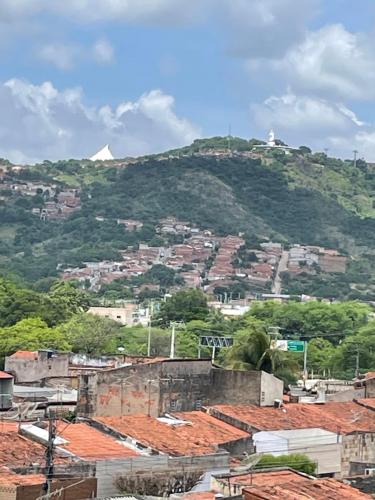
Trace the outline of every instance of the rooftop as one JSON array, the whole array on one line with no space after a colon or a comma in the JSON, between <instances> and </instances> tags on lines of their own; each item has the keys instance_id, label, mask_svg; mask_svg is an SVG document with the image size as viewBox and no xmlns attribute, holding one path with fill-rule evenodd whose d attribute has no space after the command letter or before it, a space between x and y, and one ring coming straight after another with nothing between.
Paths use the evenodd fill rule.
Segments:
<instances>
[{"instance_id":1,"label":"rooftop","mask_svg":"<svg viewBox=\"0 0 375 500\"><path fill-rule=\"evenodd\" d=\"M45 460L45 447L18 434L16 430L2 430L3 424L0 424L0 466L15 467L29 466L34 463L42 464Z\"/></svg>"},{"instance_id":2,"label":"rooftop","mask_svg":"<svg viewBox=\"0 0 375 500\"><path fill-rule=\"evenodd\" d=\"M298 482L289 482L277 485L269 485L250 487L244 489L244 499L285 500L352 500L371 499L372 497L350 486L333 479L321 479L319 480L309 480Z\"/></svg>"},{"instance_id":3,"label":"rooftop","mask_svg":"<svg viewBox=\"0 0 375 500\"><path fill-rule=\"evenodd\" d=\"M217 405L211 408L211 412L217 411L248 425L257 430L281 430L311 428L321 428L333 432L351 433L356 431L363 432L375 432L375 420L373 410L355 402L330 402L323 404L288 404L280 408L266 407L259 407L251 405L242 406L222 405Z\"/></svg>"},{"instance_id":4,"label":"rooftop","mask_svg":"<svg viewBox=\"0 0 375 500\"><path fill-rule=\"evenodd\" d=\"M6 467L0 467L0 485L9 486L11 485L16 486L33 485L37 485L41 484L45 482L45 476L38 474L22 475L14 473Z\"/></svg>"},{"instance_id":5,"label":"rooftop","mask_svg":"<svg viewBox=\"0 0 375 500\"><path fill-rule=\"evenodd\" d=\"M271 486L285 483L306 481L309 478L305 474L289 469L280 470L260 471L253 470L253 473L248 472L244 474L231 474L214 477L220 482L228 482L229 479L231 485L253 486L262 486L264 485Z\"/></svg>"},{"instance_id":6,"label":"rooftop","mask_svg":"<svg viewBox=\"0 0 375 500\"><path fill-rule=\"evenodd\" d=\"M58 436L69 442L63 445L59 445L59 447L75 455L84 460L93 460L118 459L140 455L137 452L114 438L105 434L85 423L67 424L63 422L58 424Z\"/></svg>"},{"instance_id":7,"label":"rooftop","mask_svg":"<svg viewBox=\"0 0 375 500\"><path fill-rule=\"evenodd\" d=\"M29 359L33 359L33 360L38 358L38 352L36 351L18 351L16 352L10 356L10 358Z\"/></svg>"},{"instance_id":8,"label":"rooftop","mask_svg":"<svg viewBox=\"0 0 375 500\"><path fill-rule=\"evenodd\" d=\"M13 379L13 376L10 374L6 372L2 371L0 371L0 379Z\"/></svg>"},{"instance_id":9,"label":"rooftop","mask_svg":"<svg viewBox=\"0 0 375 500\"><path fill-rule=\"evenodd\" d=\"M154 418L143 415L116 417L98 417L96 420L127 436L134 438L143 445L173 456L200 455L216 453L218 445L244 438L249 437L248 433L237 429L203 412L195 411L189 412L177 413L173 415L177 419L184 421L184 423L179 422L176 426Z\"/></svg>"},{"instance_id":10,"label":"rooftop","mask_svg":"<svg viewBox=\"0 0 375 500\"><path fill-rule=\"evenodd\" d=\"M358 404L375 411L375 398L364 398L362 399L357 399Z\"/></svg>"}]
</instances>

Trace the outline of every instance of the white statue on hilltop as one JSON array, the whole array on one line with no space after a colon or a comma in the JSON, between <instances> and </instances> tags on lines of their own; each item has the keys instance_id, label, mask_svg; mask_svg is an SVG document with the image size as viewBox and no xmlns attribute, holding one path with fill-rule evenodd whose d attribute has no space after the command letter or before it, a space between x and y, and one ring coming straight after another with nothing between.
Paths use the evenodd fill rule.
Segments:
<instances>
[{"instance_id":1,"label":"white statue on hilltop","mask_svg":"<svg viewBox=\"0 0 375 500\"><path fill-rule=\"evenodd\" d=\"M276 146L276 142L274 130L272 128L269 133L267 145L271 147L272 147Z\"/></svg>"}]
</instances>

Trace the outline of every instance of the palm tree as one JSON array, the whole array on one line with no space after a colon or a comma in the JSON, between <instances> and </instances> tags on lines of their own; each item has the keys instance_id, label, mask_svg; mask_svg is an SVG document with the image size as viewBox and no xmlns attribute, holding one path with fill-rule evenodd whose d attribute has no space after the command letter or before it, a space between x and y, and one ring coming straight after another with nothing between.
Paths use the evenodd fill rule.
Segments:
<instances>
[{"instance_id":1,"label":"palm tree","mask_svg":"<svg viewBox=\"0 0 375 500\"><path fill-rule=\"evenodd\" d=\"M272 347L270 338L266 331L263 323L258 320L251 320L248 324L247 328L237 332L233 346L227 353L225 360L225 364L228 368L240 370L260 370L271 373L280 378L287 384L295 381L298 370L298 364L293 360L284 352Z\"/></svg>"}]
</instances>

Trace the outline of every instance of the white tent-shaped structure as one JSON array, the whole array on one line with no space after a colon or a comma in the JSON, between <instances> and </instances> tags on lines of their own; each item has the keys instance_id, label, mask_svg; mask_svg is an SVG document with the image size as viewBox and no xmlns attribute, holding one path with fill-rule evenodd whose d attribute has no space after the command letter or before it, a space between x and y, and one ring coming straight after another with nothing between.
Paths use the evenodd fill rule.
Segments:
<instances>
[{"instance_id":1,"label":"white tent-shaped structure","mask_svg":"<svg viewBox=\"0 0 375 500\"><path fill-rule=\"evenodd\" d=\"M91 161L100 161L113 160L114 158L108 144L107 144L95 154L92 156L90 158Z\"/></svg>"}]
</instances>

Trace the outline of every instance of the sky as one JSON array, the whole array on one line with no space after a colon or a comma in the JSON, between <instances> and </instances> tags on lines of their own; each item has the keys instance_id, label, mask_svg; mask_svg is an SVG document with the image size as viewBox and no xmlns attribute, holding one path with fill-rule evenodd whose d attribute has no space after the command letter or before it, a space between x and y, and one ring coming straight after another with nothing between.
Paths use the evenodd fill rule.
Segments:
<instances>
[{"instance_id":1,"label":"sky","mask_svg":"<svg viewBox=\"0 0 375 500\"><path fill-rule=\"evenodd\" d=\"M331 156L352 157L355 148L361 157L375 161L375 0L12 0L0 0L0 156L17 163L74 158L87 158L108 142L115 157L154 153L189 144L196 138L228 134L229 126L233 136L265 139L271 127L278 137L292 146L306 145L317 151L328 150Z\"/></svg>"}]
</instances>

